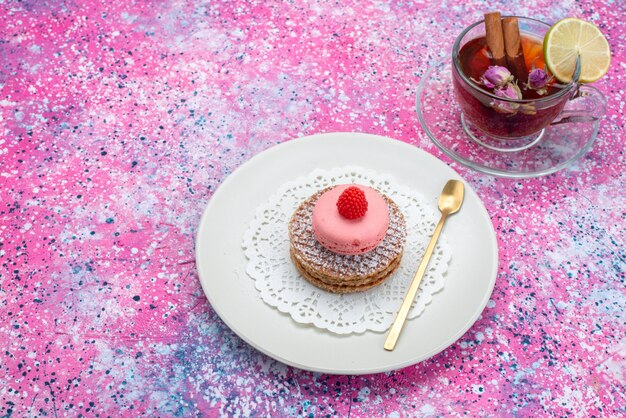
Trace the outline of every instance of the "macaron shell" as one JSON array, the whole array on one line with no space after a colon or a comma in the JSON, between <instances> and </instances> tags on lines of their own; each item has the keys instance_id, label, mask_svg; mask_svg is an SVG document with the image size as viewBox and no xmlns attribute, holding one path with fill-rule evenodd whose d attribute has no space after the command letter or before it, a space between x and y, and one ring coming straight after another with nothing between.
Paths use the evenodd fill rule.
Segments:
<instances>
[{"instance_id":1,"label":"macaron shell","mask_svg":"<svg viewBox=\"0 0 626 418\"><path fill-rule=\"evenodd\" d=\"M361 254L373 250L385 237L389 223L389 211L387 203L380 193L373 189L366 186L354 184L346 184L337 186L320 196L314 208L312 221L315 238L326 248L339 254L350 255ZM345 189L354 185L363 191L368 202L368 209L365 215L358 219L346 219L339 212L336 205L338 198Z\"/></svg>"}]
</instances>

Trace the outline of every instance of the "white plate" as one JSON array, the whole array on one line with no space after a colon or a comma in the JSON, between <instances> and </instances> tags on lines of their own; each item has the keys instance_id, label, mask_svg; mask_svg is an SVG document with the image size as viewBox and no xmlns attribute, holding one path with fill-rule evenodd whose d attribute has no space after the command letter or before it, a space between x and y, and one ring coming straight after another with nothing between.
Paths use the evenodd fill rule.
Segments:
<instances>
[{"instance_id":1,"label":"white plate","mask_svg":"<svg viewBox=\"0 0 626 418\"><path fill-rule=\"evenodd\" d=\"M243 235L254 215L256 207L267 200L282 183L310 173L315 168L329 169L337 166L358 165L393 175L399 183L412 187L429 199L436 211L438 197L446 181L452 178L461 179L458 174L438 159L411 145L384 137L357 133L328 133L292 140L273 147L249 160L229 176L213 195L202 216L196 241L196 262L202 287L213 308L224 322L239 336L258 350L282 362L306 370L338 374L364 374L393 370L420 362L447 348L465 333L477 319L489 299L496 279L498 260L496 237L488 214L474 191L466 184L465 200L461 211L449 218L444 230L452 250L452 258L445 287L419 317L407 322L395 350L389 353L382 348L387 334L370 332L341 336L307 325L299 324L262 301L251 278L245 274L246 260L241 246Z\"/></svg>"}]
</instances>

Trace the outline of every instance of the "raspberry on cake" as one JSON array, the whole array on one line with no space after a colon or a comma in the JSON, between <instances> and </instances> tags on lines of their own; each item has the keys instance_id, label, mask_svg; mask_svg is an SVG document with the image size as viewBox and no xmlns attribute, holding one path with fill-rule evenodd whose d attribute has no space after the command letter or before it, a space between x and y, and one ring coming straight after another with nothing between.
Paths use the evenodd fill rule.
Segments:
<instances>
[{"instance_id":1,"label":"raspberry on cake","mask_svg":"<svg viewBox=\"0 0 626 418\"><path fill-rule=\"evenodd\" d=\"M342 191L337 201L336 205L339 213L344 217L348 219L355 219L363 217L367 211L368 207L368 202L364 192L356 186L350 186Z\"/></svg>"},{"instance_id":2,"label":"raspberry on cake","mask_svg":"<svg viewBox=\"0 0 626 418\"><path fill-rule=\"evenodd\" d=\"M289 226L291 258L299 272L311 283L323 289L336 293L346 293L365 290L380 284L392 274L400 264L406 235L406 227L404 217L397 206L390 198L367 186L346 184L332 187L317 192L299 206L292 216Z\"/></svg>"}]
</instances>

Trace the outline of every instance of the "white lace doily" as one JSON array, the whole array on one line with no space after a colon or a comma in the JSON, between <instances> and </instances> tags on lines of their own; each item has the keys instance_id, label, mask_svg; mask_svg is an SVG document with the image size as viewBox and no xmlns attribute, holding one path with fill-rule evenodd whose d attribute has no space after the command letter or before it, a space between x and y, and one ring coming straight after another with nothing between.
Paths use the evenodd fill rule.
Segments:
<instances>
[{"instance_id":1,"label":"white lace doily","mask_svg":"<svg viewBox=\"0 0 626 418\"><path fill-rule=\"evenodd\" d=\"M440 216L436 208L429 204L421 194L397 183L392 177L359 167L343 167L329 170L316 170L308 175L282 185L268 201L257 208L256 214L244 236L243 245L248 262L246 271L255 281L255 286L264 302L291 316L296 322L311 324L338 334L361 333L368 330L383 332L391 326ZM400 208L405 216L407 227L407 238L401 263L397 271L381 285L367 291L350 294L338 295L317 288L300 276L290 259L289 248L288 222L296 208L314 193L330 185L356 183L372 187L389 196ZM443 234L439 239L409 316L414 318L420 315L431 301L434 294L444 287L451 250Z\"/></svg>"}]
</instances>

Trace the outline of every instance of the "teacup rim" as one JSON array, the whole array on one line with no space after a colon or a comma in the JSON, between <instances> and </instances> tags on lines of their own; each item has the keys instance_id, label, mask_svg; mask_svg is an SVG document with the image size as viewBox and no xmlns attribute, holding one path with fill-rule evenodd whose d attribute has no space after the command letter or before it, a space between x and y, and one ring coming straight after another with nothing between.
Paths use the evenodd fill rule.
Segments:
<instances>
[{"instance_id":1,"label":"teacup rim","mask_svg":"<svg viewBox=\"0 0 626 418\"><path fill-rule=\"evenodd\" d=\"M484 90L479 87L466 76L460 67L457 57L460 50L459 46L462 38L471 30L477 26L484 23L484 18L466 27L457 37L454 42L451 55L454 67L456 71L466 84L474 90L488 97L499 101L522 104L535 103L543 103L558 99L575 89L578 84L580 73L580 59L577 58L576 66L572 80L563 87L559 92L545 97L534 99L512 99L498 96L494 94ZM528 17L513 15L507 15L500 18L513 17L520 19L533 21L545 25L548 29L552 26L538 19Z\"/></svg>"}]
</instances>

